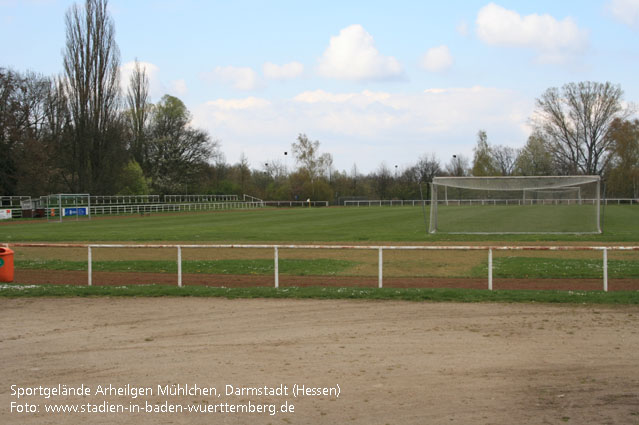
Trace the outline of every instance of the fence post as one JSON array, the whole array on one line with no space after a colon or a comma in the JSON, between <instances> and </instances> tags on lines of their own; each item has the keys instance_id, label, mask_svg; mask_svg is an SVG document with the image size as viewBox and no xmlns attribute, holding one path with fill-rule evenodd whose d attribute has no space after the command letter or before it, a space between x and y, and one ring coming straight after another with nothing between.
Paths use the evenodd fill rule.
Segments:
<instances>
[{"instance_id":1,"label":"fence post","mask_svg":"<svg viewBox=\"0 0 639 425\"><path fill-rule=\"evenodd\" d=\"M492 291L493 289L493 255L492 248L489 248L488 257L488 289Z\"/></svg>"},{"instance_id":2,"label":"fence post","mask_svg":"<svg viewBox=\"0 0 639 425\"><path fill-rule=\"evenodd\" d=\"M383 248L379 246L378 251L378 288L382 288L383 286Z\"/></svg>"},{"instance_id":3,"label":"fence post","mask_svg":"<svg viewBox=\"0 0 639 425\"><path fill-rule=\"evenodd\" d=\"M92 249L90 245L88 247L88 286L92 286Z\"/></svg>"},{"instance_id":4,"label":"fence post","mask_svg":"<svg viewBox=\"0 0 639 425\"><path fill-rule=\"evenodd\" d=\"M178 287L182 287L182 255L181 246L177 245L177 260L178 280Z\"/></svg>"},{"instance_id":5,"label":"fence post","mask_svg":"<svg viewBox=\"0 0 639 425\"><path fill-rule=\"evenodd\" d=\"M276 245L274 248L274 284L275 288L279 288L279 263L278 252L278 248Z\"/></svg>"},{"instance_id":6,"label":"fence post","mask_svg":"<svg viewBox=\"0 0 639 425\"><path fill-rule=\"evenodd\" d=\"M603 288L604 292L608 292L608 269L607 252L607 248L604 247L603 252Z\"/></svg>"}]
</instances>

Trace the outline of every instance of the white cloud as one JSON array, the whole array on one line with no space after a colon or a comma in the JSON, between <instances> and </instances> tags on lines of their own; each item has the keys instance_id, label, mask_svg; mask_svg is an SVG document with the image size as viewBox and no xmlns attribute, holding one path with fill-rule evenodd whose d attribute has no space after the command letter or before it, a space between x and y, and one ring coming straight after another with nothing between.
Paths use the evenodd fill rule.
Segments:
<instances>
[{"instance_id":1,"label":"white cloud","mask_svg":"<svg viewBox=\"0 0 639 425\"><path fill-rule=\"evenodd\" d=\"M259 83L258 74L250 67L217 66L212 72L207 75L216 81L230 85L234 88L239 90L246 91L252 90L258 87Z\"/></svg>"},{"instance_id":2,"label":"white cloud","mask_svg":"<svg viewBox=\"0 0 639 425\"><path fill-rule=\"evenodd\" d=\"M212 101L206 102L206 106L214 107L221 110L241 110L261 108L269 106L271 104L268 100L254 97L251 96L247 98L241 99L219 99Z\"/></svg>"},{"instance_id":3,"label":"white cloud","mask_svg":"<svg viewBox=\"0 0 639 425\"><path fill-rule=\"evenodd\" d=\"M454 153L471 156L478 129L485 129L493 143L520 147L525 143L529 130L526 123L534 107L533 101L514 91L479 86L467 88L432 88L416 94L405 94L366 90L359 92L331 92L320 90L302 92L290 99L272 101L253 97L242 99L218 99L194 108L194 125L209 129L212 136L222 141L227 158L232 162L237 162L243 151L252 163L259 164L276 156L279 152L287 151L299 133L305 133L314 140L320 140L323 151L333 154L337 168L349 170L355 161L362 172L373 171L384 159L399 164L411 164L423 153L433 152L444 160Z\"/></svg>"},{"instance_id":4,"label":"white cloud","mask_svg":"<svg viewBox=\"0 0 639 425\"><path fill-rule=\"evenodd\" d=\"M314 91L306 91L299 94L292 99L295 101L305 103L343 103L351 101L360 105L366 105L374 102L386 100L390 97L390 94L381 92L374 92L367 90L365 90L360 93L332 93L321 90L316 90Z\"/></svg>"},{"instance_id":5,"label":"white cloud","mask_svg":"<svg viewBox=\"0 0 639 425\"><path fill-rule=\"evenodd\" d=\"M491 2L480 10L476 19L477 33L480 39L486 43L491 45L511 47L521 47L533 49L538 53L538 59L543 62L564 62L585 49L588 43L588 34L586 30L580 29L574 20L568 17L560 21L547 14L542 15L534 14L523 16L514 11L506 9Z\"/></svg>"},{"instance_id":6,"label":"white cloud","mask_svg":"<svg viewBox=\"0 0 639 425\"><path fill-rule=\"evenodd\" d=\"M443 72L449 70L452 66L454 61L449 49L445 44L440 46L429 49L422 58L421 63L421 67L426 70L432 72Z\"/></svg>"},{"instance_id":7,"label":"white cloud","mask_svg":"<svg viewBox=\"0 0 639 425\"><path fill-rule=\"evenodd\" d=\"M293 79L298 77L302 75L304 68L303 64L296 62L291 62L286 64L280 65L274 64L267 61L263 66L263 71L265 78L269 79L278 80L284 80Z\"/></svg>"},{"instance_id":8,"label":"white cloud","mask_svg":"<svg viewBox=\"0 0 639 425\"><path fill-rule=\"evenodd\" d=\"M639 30L639 0L610 0L607 6L613 17L622 23Z\"/></svg>"},{"instance_id":9,"label":"white cloud","mask_svg":"<svg viewBox=\"0 0 639 425\"><path fill-rule=\"evenodd\" d=\"M395 57L381 55L375 45L373 37L360 25L351 25L341 30L338 36L331 37L330 42L319 61L318 73L322 76L330 78L352 80L381 80L401 78L403 74L402 66Z\"/></svg>"},{"instance_id":10,"label":"white cloud","mask_svg":"<svg viewBox=\"0 0 639 425\"><path fill-rule=\"evenodd\" d=\"M176 95L181 96L186 95L188 92L188 88L185 80L183 79L179 79L174 81L171 83L171 92L175 93Z\"/></svg>"}]
</instances>

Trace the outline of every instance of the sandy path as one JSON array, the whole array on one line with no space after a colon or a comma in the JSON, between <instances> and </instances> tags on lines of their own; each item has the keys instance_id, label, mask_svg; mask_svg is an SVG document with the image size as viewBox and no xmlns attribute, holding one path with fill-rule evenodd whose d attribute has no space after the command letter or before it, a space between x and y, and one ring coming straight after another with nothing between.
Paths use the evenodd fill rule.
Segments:
<instances>
[{"instance_id":1,"label":"sandy path","mask_svg":"<svg viewBox=\"0 0 639 425\"><path fill-rule=\"evenodd\" d=\"M639 352L638 307L565 306L518 304L469 304L355 301L109 298L41 299L0 299L0 360L2 367L0 390L0 423L47 424L51 423L224 424L556 424L637 424L639 420ZM150 387L154 394L133 399L127 396L56 397L49 403L100 404L183 405L272 403L279 407L286 402L295 406L295 413L239 413L231 414L173 413L47 414L42 411L47 400L33 396L17 400L10 388L60 385L89 387L94 392L99 385ZM157 396L157 386L181 384L215 387L223 394L226 384L237 386L287 386L290 392L294 383L315 387L340 387L340 396L275 397L265 396ZM9 412L11 401L38 404L41 413L21 414Z\"/></svg>"}]
</instances>

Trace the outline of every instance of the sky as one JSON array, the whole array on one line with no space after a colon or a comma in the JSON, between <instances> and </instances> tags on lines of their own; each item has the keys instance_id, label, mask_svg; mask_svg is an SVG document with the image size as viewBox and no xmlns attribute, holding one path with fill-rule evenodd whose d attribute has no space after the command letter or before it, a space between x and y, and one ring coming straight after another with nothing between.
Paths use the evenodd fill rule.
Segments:
<instances>
[{"instance_id":1,"label":"sky","mask_svg":"<svg viewBox=\"0 0 639 425\"><path fill-rule=\"evenodd\" d=\"M332 154L335 169L351 173L355 164L360 173L374 172L383 164L400 170L415 164L421 156L434 154L444 166L454 154L472 159L479 129L487 132L489 144L523 148L529 135L536 100L549 88L582 81L619 83L630 106L639 102L639 0L496 1L457 0L443 1L306 1L110 0L109 7L116 29L116 39L120 52L123 90L136 58L145 68L151 80L151 102L158 102L165 93L180 98L192 114L192 125L207 130L213 139L218 140L227 163L237 163L243 154L255 169L278 162L292 168L291 145L300 133L320 142L320 152ZM68 0L0 0L0 67L49 75L62 74L62 54L65 42L65 12L76 2Z\"/></svg>"}]
</instances>

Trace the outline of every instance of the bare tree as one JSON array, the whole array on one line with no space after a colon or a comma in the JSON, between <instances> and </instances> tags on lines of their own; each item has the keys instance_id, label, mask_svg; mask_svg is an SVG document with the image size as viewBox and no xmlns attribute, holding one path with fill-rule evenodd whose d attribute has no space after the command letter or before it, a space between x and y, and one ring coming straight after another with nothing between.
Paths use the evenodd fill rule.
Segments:
<instances>
[{"instance_id":1,"label":"bare tree","mask_svg":"<svg viewBox=\"0 0 639 425\"><path fill-rule=\"evenodd\" d=\"M246 193L249 182L251 176L251 172L248 159L243 151L240 157L240 161L237 165L238 173L239 174L240 186L242 193Z\"/></svg>"},{"instance_id":2,"label":"bare tree","mask_svg":"<svg viewBox=\"0 0 639 425\"><path fill-rule=\"evenodd\" d=\"M119 77L119 50L115 40L115 31L114 24L107 10L108 0L86 0L82 8L75 4L66 13L66 44L63 61L65 75L64 84L73 126L73 137L71 149L72 162L68 179L70 189L76 191L95 191L106 193L113 179L114 168L119 162L115 159L122 151L119 117L120 104Z\"/></svg>"},{"instance_id":3,"label":"bare tree","mask_svg":"<svg viewBox=\"0 0 639 425\"><path fill-rule=\"evenodd\" d=\"M318 141L312 141L304 134L299 134L297 138L297 142L292 144L292 152L303 171L307 172L312 183L313 182L326 171L328 163L332 164L332 157L328 154L320 154L319 150L320 142Z\"/></svg>"},{"instance_id":4,"label":"bare tree","mask_svg":"<svg viewBox=\"0 0 639 425\"><path fill-rule=\"evenodd\" d=\"M441 164L433 152L432 154L428 155L425 154L421 156L417 163L413 168L416 181L421 189L421 184L426 183L425 189L426 189L425 195L427 199L430 195L430 184L435 176L442 174Z\"/></svg>"},{"instance_id":5,"label":"bare tree","mask_svg":"<svg viewBox=\"0 0 639 425\"><path fill-rule=\"evenodd\" d=\"M468 159L463 155L454 155L446 166L446 172L451 176L461 177L462 176L468 176L470 167Z\"/></svg>"},{"instance_id":6,"label":"bare tree","mask_svg":"<svg viewBox=\"0 0 639 425\"><path fill-rule=\"evenodd\" d=\"M51 79L30 72L22 73L0 68L0 193L5 195L22 194L40 194L48 188L54 168L50 140L46 137L48 132L47 113Z\"/></svg>"},{"instance_id":7,"label":"bare tree","mask_svg":"<svg viewBox=\"0 0 639 425\"><path fill-rule=\"evenodd\" d=\"M128 109L126 116L130 135L130 150L133 157L137 163L144 167L148 160L149 153L147 141L147 128L150 114L149 93L149 81L145 70L136 59L135 61L134 68L129 80L129 85L126 98Z\"/></svg>"},{"instance_id":8,"label":"bare tree","mask_svg":"<svg viewBox=\"0 0 639 425\"><path fill-rule=\"evenodd\" d=\"M378 168L377 172L372 175L374 182L375 191L380 199L387 199L389 192L390 186L393 179L391 172L387 165L383 161Z\"/></svg>"},{"instance_id":9,"label":"bare tree","mask_svg":"<svg viewBox=\"0 0 639 425\"><path fill-rule=\"evenodd\" d=\"M518 154L518 150L504 145L500 145L498 146L492 147L492 155L495 165L502 176L509 176L513 175L515 169L515 165Z\"/></svg>"},{"instance_id":10,"label":"bare tree","mask_svg":"<svg viewBox=\"0 0 639 425\"><path fill-rule=\"evenodd\" d=\"M332 180L332 175L335 170L334 167L334 162L332 154L328 153L323 153L320 157L321 162L324 167L323 172L324 177L326 177L330 183Z\"/></svg>"},{"instance_id":11,"label":"bare tree","mask_svg":"<svg viewBox=\"0 0 639 425\"><path fill-rule=\"evenodd\" d=\"M268 176L276 181L280 181L284 179L286 175L285 169L285 165L282 160L276 159L272 159L264 164L264 168L265 172Z\"/></svg>"},{"instance_id":12,"label":"bare tree","mask_svg":"<svg viewBox=\"0 0 639 425\"><path fill-rule=\"evenodd\" d=\"M354 163L351 170L351 177L352 185L351 189L353 193L357 193L356 192L358 188L358 182L360 178L359 172L356 163Z\"/></svg>"},{"instance_id":13,"label":"bare tree","mask_svg":"<svg viewBox=\"0 0 639 425\"><path fill-rule=\"evenodd\" d=\"M421 182L428 183L432 182L433 178L438 175L442 173L441 166L439 161L436 157L434 153L428 155L422 155L418 161L416 165L416 169L419 181Z\"/></svg>"},{"instance_id":14,"label":"bare tree","mask_svg":"<svg viewBox=\"0 0 639 425\"><path fill-rule=\"evenodd\" d=\"M628 112L622 106L622 91L620 86L609 83L582 82L565 84L561 89L550 87L537 101L537 110L533 120L537 128L548 142L555 162L564 174L602 174L609 159L609 148L611 141L609 129L614 119L626 117Z\"/></svg>"}]
</instances>

